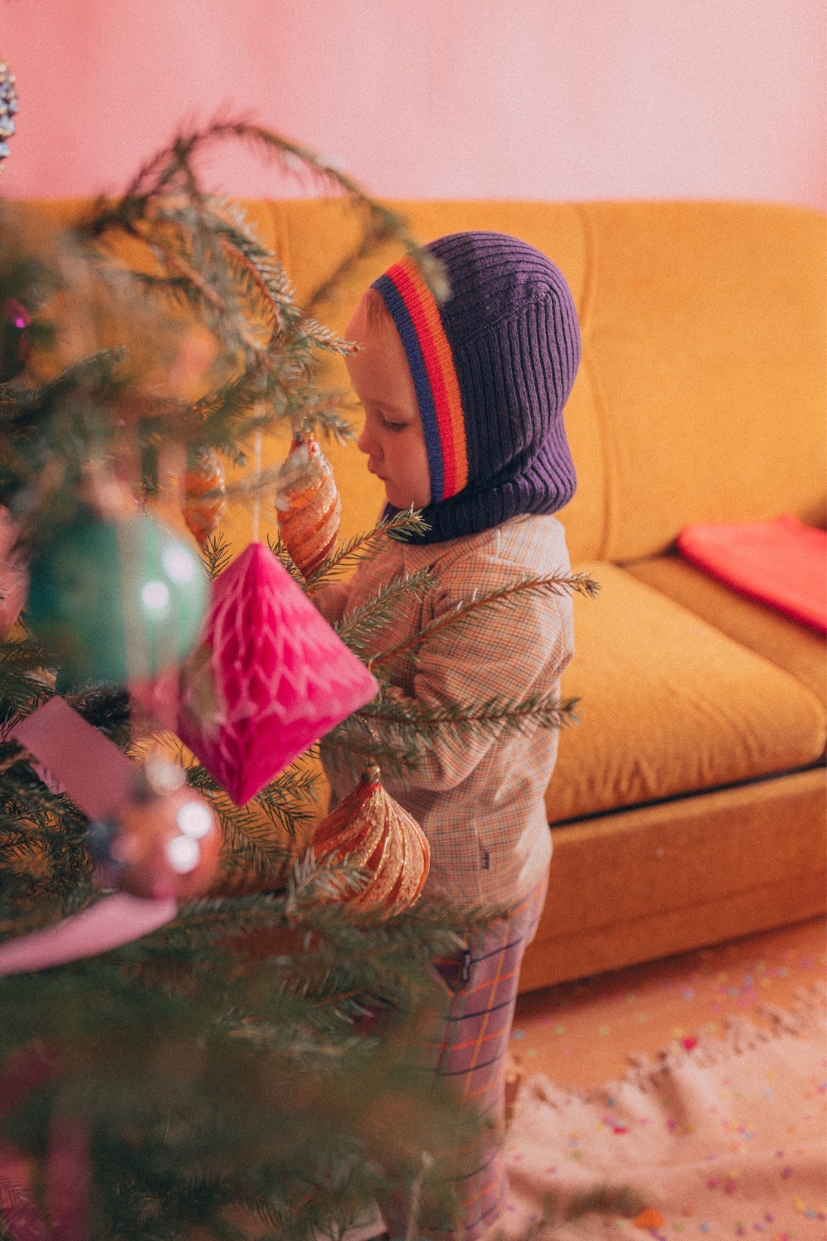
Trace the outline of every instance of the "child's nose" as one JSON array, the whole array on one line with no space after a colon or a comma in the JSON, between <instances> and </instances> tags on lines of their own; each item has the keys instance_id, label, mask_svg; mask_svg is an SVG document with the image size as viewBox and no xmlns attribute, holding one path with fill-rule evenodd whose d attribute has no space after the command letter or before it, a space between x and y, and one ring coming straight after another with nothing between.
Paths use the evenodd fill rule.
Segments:
<instances>
[{"instance_id":1,"label":"child's nose","mask_svg":"<svg viewBox=\"0 0 827 1241\"><path fill-rule=\"evenodd\" d=\"M371 434L367 422L357 441L357 446L360 451L367 455L377 457L381 455L378 443L373 435Z\"/></svg>"}]
</instances>

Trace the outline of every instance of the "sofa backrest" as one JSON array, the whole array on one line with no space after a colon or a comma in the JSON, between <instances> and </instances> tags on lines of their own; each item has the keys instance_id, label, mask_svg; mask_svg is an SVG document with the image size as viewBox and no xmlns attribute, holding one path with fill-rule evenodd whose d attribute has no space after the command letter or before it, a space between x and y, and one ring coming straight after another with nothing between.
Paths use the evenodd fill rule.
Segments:
<instances>
[{"instance_id":1,"label":"sofa backrest","mask_svg":"<svg viewBox=\"0 0 827 1241\"><path fill-rule=\"evenodd\" d=\"M785 207L727 203L609 203L584 206L582 214L590 259L583 308L587 399L600 426L605 517L602 556L620 563L663 551L686 524L701 521L750 521L794 511L804 521L825 521L825 219L816 213Z\"/></svg>"},{"instance_id":2,"label":"sofa backrest","mask_svg":"<svg viewBox=\"0 0 827 1241\"><path fill-rule=\"evenodd\" d=\"M825 218L812 210L774 205L708 202L563 203L471 202L396 202L420 241L469 228L509 232L540 248L560 266L570 283L580 316L584 347L581 368L565 414L579 481L577 495L561 514L573 560L600 557L621 563L662 552L690 522L758 520L789 511L816 525L825 521L825 407L826 345ZM247 201L248 214L287 269L302 303L309 299L358 239L359 223L343 199ZM332 453L343 494L345 534L370 526L381 503L380 487L351 449ZM334 299L323 298L315 309L316 317L342 330L360 293L400 252L388 244L353 266ZM53 206L64 219L69 205ZM333 380L347 382L343 366Z\"/></svg>"}]
</instances>

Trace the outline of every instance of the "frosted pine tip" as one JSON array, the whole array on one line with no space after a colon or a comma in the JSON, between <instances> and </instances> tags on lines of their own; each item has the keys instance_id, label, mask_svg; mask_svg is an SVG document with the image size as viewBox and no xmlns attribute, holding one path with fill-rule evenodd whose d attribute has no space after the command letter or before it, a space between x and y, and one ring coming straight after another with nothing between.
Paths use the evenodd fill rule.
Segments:
<instances>
[{"instance_id":1,"label":"frosted pine tip","mask_svg":"<svg viewBox=\"0 0 827 1241\"><path fill-rule=\"evenodd\" d=\"M381 775L381 771L376 760L369 760L361 775L361 781L365 783L379 783Z\"/></svg>"}]
</instances>

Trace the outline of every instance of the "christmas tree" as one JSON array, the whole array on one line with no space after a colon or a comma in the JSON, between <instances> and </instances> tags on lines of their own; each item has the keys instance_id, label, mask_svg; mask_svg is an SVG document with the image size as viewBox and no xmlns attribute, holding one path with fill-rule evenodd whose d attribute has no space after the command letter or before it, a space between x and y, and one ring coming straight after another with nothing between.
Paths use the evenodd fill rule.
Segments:
<instances>
[{"instance_id":1,"label":"christmas tree","mask_svg":"<svg viewBox=\"0 0 827 1241\"><path fill-rule=\"evenodd\" d=\"M476 1124L427 1073L428 1043L443 999L428 963L491 913L426 906L351 908L371 877L346 862L297 854L291 838L314 814L315 768L306 753L264 783L254 772L239 794L233 771L215 763L215 737L228 729L197 646L208 598L245 585L217 524L226 501L256 500L291 479L259 468L259 437L287 425L304 450L311 432L348 435L341 396L320 382L320 355L351 349L296 305L286 276L233 203L205 193L194 168L200 152L219 140L242 140L346 198L361 224L358 244L318 293L325 293L372 246L391 236L404 243L436 290L442 274L394 214L304 150L254 125L226 121L181 137L145 165L119 200L101 202L58 237L7 203L0 214L0 500L6 511L1 589L5 639L0 646L0 835L0 926L10 941L99 906L106 882L150 898L172 893L187 902L160 928L115 950L0 979L0 1226L9 1237L167 1238L337 1235L372 1201L407 1200L413 1236L418 1202L448 1219L451 1152L470 1141ZM177 797L176 761L191 804L218 814L223 844L219 873L211 884L206 849L196 846L201 887L158 888L150 850L142 870L116 851L124 823L94 822L29 741L24 725L57 696L140 768L129 810L142 832L162 817L162 796ZM376 683L326 736L344 754L414 765L434 733L561 726L573 709L552 695L426 711L396 702L384 669L400 652L371 645L405 595L428 589L427 573L395 583L339 628L338 645L360 670L368 651ZM289 585L305 602L384 539L416 531L419 518L407 512L308 561L286 535L248 560L277 595ZM440 624L471 625L525 593L593 588L587 579L559 577L479 597ZM197 569L187 524L202 546L204 571Z\"/></svg>"}]
</instances>

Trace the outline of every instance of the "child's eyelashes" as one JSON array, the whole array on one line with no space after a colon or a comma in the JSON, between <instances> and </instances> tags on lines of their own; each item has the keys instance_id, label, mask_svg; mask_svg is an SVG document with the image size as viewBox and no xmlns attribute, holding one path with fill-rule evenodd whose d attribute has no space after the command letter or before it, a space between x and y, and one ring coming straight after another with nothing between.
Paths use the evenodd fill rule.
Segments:
<instances>
[{"instance_id":1,"label":"child's eyelashes","mask_svg":"<svg viewBox=\"0 0 827 1241\"><path fill-rule=\"evenodd\" d=\"M382 429L396 432L404 430L410 424L405 421L401 421L387 416L380 411L376 411L376 418Z\"/></svg>"},{"instance_id":2,"label":"child's eyelashes","mask_svg":"<svg viewBox=\"0 0 827 1241\"><path fill-rule=\"evenodd\" d=\"M386 411L381 407L366 399L362 399L360 403L366 415L368 426L372 423L376 430L387 431L393 433L399 433L410 429L412 424L411 419L400 415L400 411L394 409Z\"/></svg>"}]
</instances>

